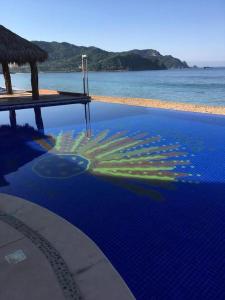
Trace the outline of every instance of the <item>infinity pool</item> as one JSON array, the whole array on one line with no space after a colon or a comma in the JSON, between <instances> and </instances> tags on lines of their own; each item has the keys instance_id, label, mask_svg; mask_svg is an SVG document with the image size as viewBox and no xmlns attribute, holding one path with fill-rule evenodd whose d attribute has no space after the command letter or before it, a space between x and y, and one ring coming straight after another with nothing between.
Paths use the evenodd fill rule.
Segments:
<instances>
[{"instance_id":1,"label":"infinity pool","mask_svg":"<svg viewBox=\"0 0 225 300\"><path fill-rule=\"evenodd\" d=\"M95 241L121 275L137 299L146 300L225 299L225 269L224 265L225 247L225 117L170 111L97 103L91 103L91 124L86 125L83 105L73 105L62 107L41 108L44 129L37 131L33 110L17 110L17 127L12 129L9 125L8 112L0 112L0 192L19 196L43 206L60 215L79 228Z\"/></svg>"}]
</instances>

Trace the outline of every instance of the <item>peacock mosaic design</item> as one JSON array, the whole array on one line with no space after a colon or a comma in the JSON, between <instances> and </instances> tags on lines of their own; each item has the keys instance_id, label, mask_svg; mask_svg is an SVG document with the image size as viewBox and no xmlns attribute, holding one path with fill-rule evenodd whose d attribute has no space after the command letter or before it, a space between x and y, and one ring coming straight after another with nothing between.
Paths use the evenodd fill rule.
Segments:
<instances>
[{"instance_id":1,"label":"peacock mosaic design","mask_svg":"<svg viewBox=\"0 0 225 300\"><path fill-rule=\"evenodd\" d=\"M189 154L183 150L181 146L177 143L173 144L165 144L165 141L159 136L151 136L147 133L140 132L136 133L131 133L122 131L111 134L110 130L104 130L88 138L85 132L75 133L72 131L61 132L56 135L52 134L50 139L38 139L34 141L48 153L37 160L33 167L34 172L43 178L51 178L64 179L80 175L86 172L92 175L96 176L127 189L140 195L148 196L155 199L163 199L161 189L174 189L174 182L188 180L192 173L183 171L184 169L190 171L193 167L189 159Z\"/></svg>"}]
</instances>

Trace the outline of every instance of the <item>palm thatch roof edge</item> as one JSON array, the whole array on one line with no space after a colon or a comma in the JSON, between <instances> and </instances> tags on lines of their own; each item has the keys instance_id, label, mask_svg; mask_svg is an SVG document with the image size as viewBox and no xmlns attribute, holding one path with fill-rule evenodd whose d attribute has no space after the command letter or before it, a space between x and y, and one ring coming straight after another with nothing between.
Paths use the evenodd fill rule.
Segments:
<instances>
[{"instance_id":1,"label":"palm thatch roof edge","mask_svg":"<svg viewBox=\"0 0 225 300\"><path fill-rule=\"evenodd\" d=\"M19 36L8 29L1 25L0 26L0 63L15 63L19 65L32 62L41 62L45 61L48 57L48 56L47 52L42 49L38 46L27 40Z\"/></svg>"}]
</instances>

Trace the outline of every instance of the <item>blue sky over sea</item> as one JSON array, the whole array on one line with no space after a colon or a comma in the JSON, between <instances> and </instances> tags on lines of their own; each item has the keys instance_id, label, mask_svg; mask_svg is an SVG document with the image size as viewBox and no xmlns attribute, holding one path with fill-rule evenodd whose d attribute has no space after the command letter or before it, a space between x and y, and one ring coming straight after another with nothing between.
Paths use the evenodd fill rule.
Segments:
<instances>
[{"instance_id":1,"label":"blue sky over sea","mask_svg":"<svg viewBox=\"0 0 225 300\"><path fill-rule=\"evenodd\" d=\"M64 41L78 45L95 46L112 51L119 51L137 48L141 49L152 48L157 50L164 54L170 54L186 61L191 65L196 64L200 66L210 65L215 66L225 66L225 0L219 0L143 0L125 0L121 1L115 0L91 0L81 1L67 0L63 1L45 0L34 1L26 0L16 1L12 0L4 1L0 0L1 12L1 24L29 40Z\"/></svg>"}]
</instances>

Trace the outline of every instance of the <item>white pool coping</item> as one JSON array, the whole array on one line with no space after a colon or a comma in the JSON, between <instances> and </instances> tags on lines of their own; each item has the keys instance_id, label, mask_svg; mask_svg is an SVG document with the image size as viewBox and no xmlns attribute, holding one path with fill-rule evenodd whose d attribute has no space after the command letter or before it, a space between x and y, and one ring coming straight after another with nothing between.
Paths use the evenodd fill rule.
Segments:
<instances>
[{"instance_id":1,"label":"white pool coping","mask_svg":"<svg viewBox=\"0 0 225 300\"><path fill-rule=\"evenodd\" d=\"M9 195L0 193L0 299L8 300L41 299L52 299L56 300L65 299L104 300L128 300L135 299L128 287L119 274L95 243L86 235L77 228L62 218L46 209L24 199Z\"/></svg>"}]
</instances>

